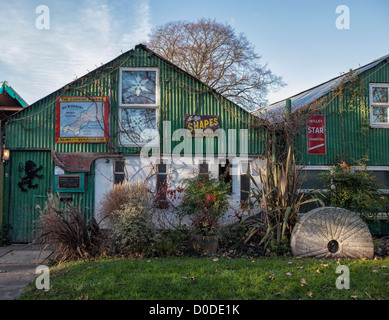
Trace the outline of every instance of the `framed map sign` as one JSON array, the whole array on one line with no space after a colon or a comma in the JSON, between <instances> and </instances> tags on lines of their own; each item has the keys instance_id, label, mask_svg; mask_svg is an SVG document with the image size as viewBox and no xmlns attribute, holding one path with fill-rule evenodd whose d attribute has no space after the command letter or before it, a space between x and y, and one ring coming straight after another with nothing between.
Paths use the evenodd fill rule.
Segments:
<instances>
[{"instance_id":1,"label":"framed map sign","mask_svg":"<svg viewBox=\"0 0 389 320\"><path fill-rule=\"evenodd\" d=\"M104 143L108 141L109 111L109 106L108 97L62 97L57 99L56 112L56 143Z\"/></svg>"}]
</instances>

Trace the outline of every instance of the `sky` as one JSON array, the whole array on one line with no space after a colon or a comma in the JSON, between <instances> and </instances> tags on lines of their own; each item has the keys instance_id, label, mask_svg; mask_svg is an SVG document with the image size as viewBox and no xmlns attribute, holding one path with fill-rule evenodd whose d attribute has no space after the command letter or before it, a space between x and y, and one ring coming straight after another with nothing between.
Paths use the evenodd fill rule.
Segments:
<instances>
[{"instance_id":1,"label":"sky","mask_svg":"<svg viewBox=\"0 0 389 320\"><path fill-rule=\"evenodd\" d=\"M245 0L115 0L64 0L18 0L10 1L0 0L0 81L6 80L29 105L36 101L127 51L134 48L137 44L146 42L153 27L177 20L195 21L201 18L210 18L222 23L230 24L238 34L243 32L261 57L261 63L267 65L275 75L282 77L287 86L268 94L268 102L272 103L289 97L388 54L389 0ZM336 24L344 15L344 11L336 13L336 8L344 4L349 10L349 29L339 29ZM46 11L41 10L40 5L46 6Z\"/></svg>"}]
</instances>

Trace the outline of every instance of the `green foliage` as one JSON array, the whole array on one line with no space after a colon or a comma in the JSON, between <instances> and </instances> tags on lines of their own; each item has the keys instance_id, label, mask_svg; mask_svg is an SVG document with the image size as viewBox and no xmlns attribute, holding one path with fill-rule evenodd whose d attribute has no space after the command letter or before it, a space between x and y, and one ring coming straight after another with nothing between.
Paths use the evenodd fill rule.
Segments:
<instances>
[{"instance_id":1,"label":"green foliage","mask_svg":"<svg viewBox=\"0 0 389 320\"><path fill-rule=\"evenodd\" d=\"M53 259L62 261L90 258L99 256L103 250L102 244L103 240L102 232L94 218L90 219L86 219L86 214L82 211L80 207L67 204L60 203L60 199L52 194L48 194L48 200L40 213L39 224L38 241L54 249Z\"/></svg>"},{"instance_id":2,"label":"green foliage","mask_svg":"<svg viewBox=\"0 0 389 320\"><path fill-rule=\"evenodd\" d=\"M9 224L3 224L0 230L0 246L5 246L9 244L10 243L9 240L8 234L9 228Z\"/></svg>"},{"instance_id":3,"label":"green foliage","mask_svg":"<svg viewBox=\"0 0 389 320\"><path fill-rule=\"evenodd\" d=\"M266 230L260 244L267 244L271 239L275 239L275 242L278 247L282 247L282 240L285 235L290 232L295 222L295 218L301 205L311 202L320 200L316 198L306 199L306 195L300 192L301 186L301 182L299 178L300 172L297 170L294 155L291 154L291 149L289 146L288 154L285 163L278 164L273 162L272 157L268 155L266 171L259 168L258 169L261 184L260 188L255 179L249 174L255 188L252 188L251 195L259 210L258 215L263 217L262 221L253 219L254 223L249 236L246 240L246 242L254 235L262 231ZM244 222L253 217L249 216L241 222Z\"/></svg>"},{"instance_id":4,"label":"green foliage","mask_svg":"<svg viewBox=\"0 0 389 320\"><path fill-rule=\"evenodd\" d=\"M188 232L184 230L159 230L158 234L155 240L153 248L153 255L159 257L176 256L189 255L195 252L190 244L190 238Z\"/></svg>"},{"instance_id":5,"label":"green foliage","mask_svg":"<svg viewBox=\"0 0 389 320\"><path fill-rule=\"evenodd\" d=\"M376 182L369 171L365 170L354 170L344 162L343 162L332 167L329 171L321 173L320 177L325 183L325 188L329 191L325 193L325 201L328 206L341 207L357 213L372 214L382 211L386 211L386 208L389 204L388 200L386 197L379 193L379 189L386 188Z\"/></svg>"},{"instance_id":6,"label":"green foliage","mask_svg":"<svg viewBox=\"0 0 389 320\"><path fill-rule=\"evenodd\" d=\"M288 253L290 248L290 242L288 237L283 235L279 244L277 242L274 238L269 240L268 248L271 252L272 253L276 255L282 255Z\"/></svg>"},{"instance_id":7,"label":"green foliage","mask_svg":"<svg viewBox=\"0 0 389 320\"><path fill-rule=\"evenodd\" d=\"M228 203L230 183L226 183L217 179L212 178L207 174L202 174L191 178L183 180L185 186L183 199L180 205L182 211L191 218L193 230L198 233L205 235L211 235L217 233L218 222L220 218L226 211L229 205Z\"/></svg>"},{"instance_id":8,"label":"green foliage","mask_svg":"<svg viewBox=\"0 0 389 320\"><path fill-rule=\"evenodd\" d=\"M147 255L151 254L152 248L156 234L156 229L152 220L151 201L151 195L144 184L135 183L128 186L127 200L120 208L109 213L109 219L113 227L110 237L109 244L115 254L137 256L140 255Z\"/></svg>"},{"instance_id":9,"label":"green foliage","mask_svg":"<svg viewBox=\"0 0 389 320\"><path fill-rule=\"evenodd\" d=\"M214 261L214 257L209 258L187 257L170 257L154 259L102 259L85 263L72 262L51 268L50 273L51 290L47 292L36 288L35 282L31 283L20 298L24 300L77 300L82 298L92 300L154 300L149 302L154 305L157 300L313 300L389 300L387 268L389 260L328 260L307 258L299 259L293 257L241 258L230 259L219 257L219 261ZM349 266L351 281L350 290L340 290L336 288L336 280L340 275L335 272L339 264ZM302 279L306 280L307 285L302 285ZM307 296L310 291L313 295Z\"/></svg>"}]
</instances>

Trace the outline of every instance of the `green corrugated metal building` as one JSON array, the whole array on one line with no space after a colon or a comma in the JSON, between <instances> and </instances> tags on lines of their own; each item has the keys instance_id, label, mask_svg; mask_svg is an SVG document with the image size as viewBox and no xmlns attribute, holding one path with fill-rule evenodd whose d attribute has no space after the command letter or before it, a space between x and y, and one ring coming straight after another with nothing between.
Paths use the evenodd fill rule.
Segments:
<instances>
[{"instance_id":1,"label":"green corrugated metal building","mask_svg":"<svg viewBox=\"0 0 389 320\"><path fill-rule=\"evenodd\" d=\"M99 201L114 183L124 180L147 180L154 191L163 181L173 188L193 171L207 170L216 177L232 164L232 201L237 207L246 194L240 191L248 189L248 182L242 173L249 169L244 165L265 154L266 132L264 122L268 125L285 118L285 99L254 113L250 113L236 105L182 70L142 45L138 46L115 59L45 97L11 117L5 128L6 146L11 155L5 167L4 184L4 222L9 224L11 242L26 242L34 239L39 211L38 206L43 206L49 193L59 192L63 201L72 201L81 205L89 217L99 215ZM321 186L317 175L341 158L352 164L363 158L368 158L368 167L383 184L389 185L389 55L358 69L291 97L292 115L319 101L321 107L314 112L312 120L313 132L310 123L304 124L295 138L296 154L308 177L305 187L310 190ZM194 139L193 144L185 145L186 129L207 129L209 136ZM161 161L143 162L138 154L146 148ZM179 162L171 161L178 153L184 161ZM201 156L193 160L194 155Z\"/></svg>"},{"instance_id":2,"label":"green corrugated metal building","mask_svg":"<svg viewBox=\"0 0 389 320\"><path fill-rule=\"evenodd\" d=\"M352 165L363 159L368 159L367 164L370 169L378 174L385 184L389 186L389 119L388 115L389 101L389 54L366 65L289 98L292 106L292 114L316 103L317 107L311 114L316 115L321 115L324 122L324 134L320 137L310 134L307 129L308 125L302 126L300 134L295 135L295 144L298 161L308 171L314 170L318 171L323 170L333 165L339 160L343 160ZM261 117L276 122L285 111L286 99L268 106L256 114ZM325 143L325 147L318 151L309 150L309 139L319 139L317 144ZM312 141L312 149L316 142Z\"/></svg>"},{"instance_id":3,"label":"green corrugated metal building","mask_svg":"<svg viewBox=\"0 0 389 320\"><path fill-rule=\"evenodd\" d=\"M295 136L294 143L297 161L305 172L306 181L302 187L309 190L324 188L323 182L318 175L341 161L345 161L349 165L357 167L361 163L367 164L366 169L372 172L372 176L381 184L388 187L381 192L389 194L389 55L387 55L361 67L293 96L288 99L270 105L255 113L260 117L266 119L276 127L279 121L285 121L285 111L287 100L290 100L292 115L300 112L302 117L305 110L311 110L300 130ZM389 227L387 223L371 225L372 232L377 234L388 233ZM383 218L387 221L387 217Z\"/></svg>"},{"instance_id":4,"label":"green corrugated metal building","mask_svg":"<svg viewBox=\"0 0 389 320\"><path fill-rule=\"evenodd\" d=\"M178 179L186 176L192 170L204 167L217 177L224 165L205 158L203 163L184 163L176 166L169 163L165 166L146 166L140 160L139 153L146 144L153 151L171 146L172 154L186 150L182 142L186 138L173 134L179 129L183 129L187 126L210 130L211 138L195 138L205 143L196 147L192 146L190 159L195 152L203 155L210 150L221 153L226 152L228 163L234 163L242 153L251 158L261 153L261 142L265 136L263 129L258 126L258 118L236 105L185 72L142 45L138 46L43 98L14 115L5 126L6 148L10 150L10 159L5 167L4 221L9 224L11 242L26 242L34 240L39 214L39 206L43 206L49 193L59 192L63 201L72 201L81 205L89 216L98 214L99 200L114 183L127 179L148 179L154 188L161 177L169 180L173 189ZM241 199L241 186L244 182L236 172L233 184L233 197L238 203ZM223 146L219 142L225 131L227 140ZM172 138L164 139L169 130L173 133ZM161 139L154 140L158 131ZM236 171L242 170L238 163ZM217 140L211 137L217 135Z\"/></svg>"}]
</instances>

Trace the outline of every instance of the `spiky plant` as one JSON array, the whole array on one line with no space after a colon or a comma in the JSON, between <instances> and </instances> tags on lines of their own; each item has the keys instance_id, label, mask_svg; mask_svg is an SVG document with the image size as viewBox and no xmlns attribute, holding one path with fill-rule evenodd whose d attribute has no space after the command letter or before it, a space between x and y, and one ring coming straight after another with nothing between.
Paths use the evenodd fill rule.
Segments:
<instances>
[{"instance_id":1,"label":"spiky plant","mask_svg":"<svg viewBox=\"0 0 389 320\"><path fill-rule=\"evenodd\" d=\"M287 157L285 163L275 163L271 156L267 157L266 171L258 168L260 182L259 186L253 176L249 172L248 174L254 186L251 191L250 197L254 200L252 204L258 208L257 214L260 218L261 223L254 222L245 243L265 227L265 234L261 239L260 244L268 244L269 240L275 239L277 246L281 246L281 242L287 231L291 232L296 216L300 209L301 205L312 202L318 201L324 205L319 199L315 198L307 199L306 195L301 192L301 185L300 172L297 168L295 158L289 146ZM244 223L250 219L255 221L250 215L242 221Z\"/></svg>"}]
</instances>

